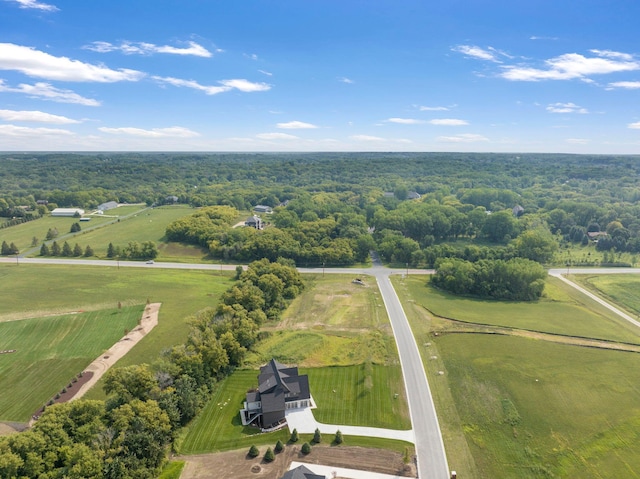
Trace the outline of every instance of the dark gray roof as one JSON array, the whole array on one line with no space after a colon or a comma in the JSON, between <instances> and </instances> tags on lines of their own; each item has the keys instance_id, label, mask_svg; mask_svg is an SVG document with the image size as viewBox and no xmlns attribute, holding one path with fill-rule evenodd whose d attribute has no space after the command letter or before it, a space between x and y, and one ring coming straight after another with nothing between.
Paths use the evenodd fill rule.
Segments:
<instances>
[{"instance_id":1,"label":"dark gray roof","mask_svg":"<svg viewBox=\"0 0 640 479\"><path fill-rule=\"evenodd\" d=\"M296 468L289 471L283 475L281 479L326 479L326 476L322 475L315 474L305 466L301 465Z\"/></svg>"},{"instance_id":2,"label":"dark gray roof","mask_svg":"<svg viewBox=\"0 0 640 479\"><path fill-rule=\"evenodd\" d=\"M284 411L285 407L285 397L284 392L281 388L277 388L272 391L266 394L261 394L261 408L263 413L266 413L278 411Z\"/></svg>"},{"instance_id":3,"label":"dark gray roof","mask_svg":"<svg viewBox=\"0 0 640 479\"><path fill-rule=\"evenodd\" d=\"M260 400L258 392L257 391L255 392L248 392L246 395L246 401L249 402L255 402Z\"/></svg>"}]
</instances>

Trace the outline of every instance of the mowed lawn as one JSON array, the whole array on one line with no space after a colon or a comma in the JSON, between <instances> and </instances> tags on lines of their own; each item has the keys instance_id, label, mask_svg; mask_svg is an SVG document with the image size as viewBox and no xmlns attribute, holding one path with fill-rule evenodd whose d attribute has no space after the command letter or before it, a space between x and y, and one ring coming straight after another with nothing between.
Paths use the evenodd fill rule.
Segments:
<instances>
[{"instance_id":1,"label":"mowed lawn","mask_svg":"<svg viewBox=\"0 0 640 479\"><path fill-rule=\"evenodd\" d=\"M640 275L628 274L613 274L599 276L575 275L570 278L585 285L591 289L595 289L598 294L611 300L636 316L640 315Z\"/></svg>"},{"instance_id":2,"label":"mowed lawn","mask_svg":"<svg viewBox=\"0 0 640 479\"><path fill-rule=\"evenodd\" d=\"M66 385L92 361L118 341L129 330L133 329L141 318L144 305L116 309L96 311L60 316L25 319L0 323L0 351L16 350L12 353L0 354L0 420L24 422L35 412Z\"/></svg>"}]
</instances>

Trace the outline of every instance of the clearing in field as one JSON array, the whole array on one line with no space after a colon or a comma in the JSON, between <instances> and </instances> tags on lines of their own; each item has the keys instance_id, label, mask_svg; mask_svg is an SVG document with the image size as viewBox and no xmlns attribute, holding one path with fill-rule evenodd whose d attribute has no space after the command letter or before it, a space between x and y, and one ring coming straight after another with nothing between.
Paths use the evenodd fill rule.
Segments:
<instances>
[{"instance_id":1,"label":"clearing in field","mask_svg":"<svg viewBox=\"0 0 640 479\"><path fill-rule=\"evenodd\" d=\"M93 360L104 351L109 348L137 324L141 317L144 305L116 309L70 314L59 316L27 319L0 323L0 351L13 351L0 356L0 419L7 421L19 421L26 422L35 412L64 387Z\"/></svg>"},{"instance_id":2,"label":"clearing in field","mask_svg":"<svg viewBox=\"0 0 640 479\"><path fill-rule=\"evenodd\" d=\"M436 404L449 461L462 477L493 478L581 477L588 478L620 477L640 468L640 454L634 449L640 417L637 407L640 395L633 378L640 363L639 353L608 349L614 341L629 341L637 351L638 332L593 303L555 280L548 282L547 297L536 303L506 303L457 298L426 287L424 278L408 278L403 281L395 280L420 348ZM461 319L462 323L437 316L436 311L449 318ZM582 348L585 338L596 343ZM529 334L539 330L546 334Z\"/></svg>"}]
</instances>

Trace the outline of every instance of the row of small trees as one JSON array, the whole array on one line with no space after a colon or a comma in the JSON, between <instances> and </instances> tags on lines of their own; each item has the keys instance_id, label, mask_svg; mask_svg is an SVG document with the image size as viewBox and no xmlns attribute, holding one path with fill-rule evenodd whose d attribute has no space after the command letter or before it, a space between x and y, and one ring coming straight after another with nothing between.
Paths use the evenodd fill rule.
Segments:
<instances>
[{"instance_id":1,"label":"row of small trees","mask_svg":"<svg viewBox=\"0 0 640 479\"><path fill-rule=\"evenodd\" d=\"M40 256L51 256L74 257L78 257L82 256L86 257L90 257L94 256L94 251L92 247L88 245L83 249L77 242L72 249L70 245L66 240L61 247L56 241L53 241L50 246L45 243L42 244L40 250Z\"/></svg>"},{"instance_id":2,"label":"row of small trees","mask_svg":"<svg viewBox=\"0 0 640 479\"><path fill-rule=\"evenodd\" d=\"M281 452L284 448L283 444L279 439L274 448L269 447L265 453L264 458L264 462L271 462L275 459L275 455ZM252 445L248 451L248 455L251 459L256 457L261 453L256 445ZM316 427L312 441L313 444L319 444L322 440L321 431ZM338 445L343 443L343 437L341 431L337 429L333 443ZM311 445L309 442L305 442L300 449L303 454L309 454L311 451ZM294 429L289 440L290 443L295 443L299 441L297 429Z\"/></svg>"}]
</instances>

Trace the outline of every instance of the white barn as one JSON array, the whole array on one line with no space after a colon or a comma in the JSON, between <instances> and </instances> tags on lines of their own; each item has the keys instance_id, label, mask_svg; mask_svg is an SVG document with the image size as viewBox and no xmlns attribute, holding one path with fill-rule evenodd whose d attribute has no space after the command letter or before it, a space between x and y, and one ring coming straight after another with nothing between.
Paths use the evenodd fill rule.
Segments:
<instances>
[{"instance_id":1,"label":"white barn","mask_svg":"<svg viewBox=\"0 0 640 479\"><path fill-rule=\"evenodd\" d=\"M82 209L78 208L56 208L51 211L51 215L58 217L73 217L77 215L81 216L86 212Z\"/></svg>"}]
</instances>

